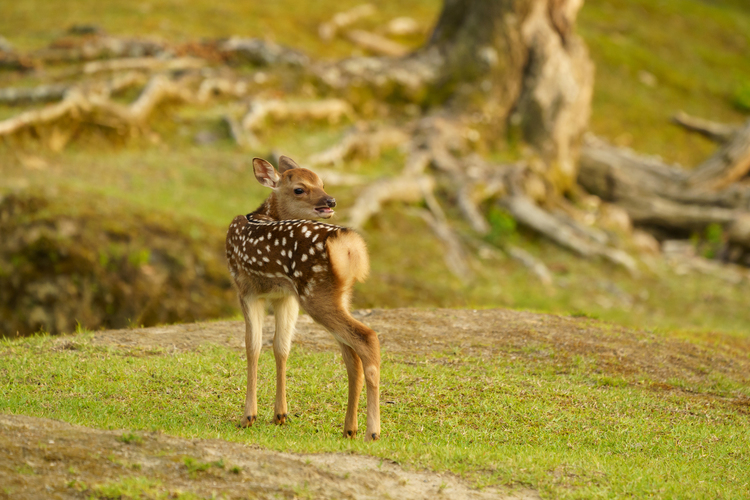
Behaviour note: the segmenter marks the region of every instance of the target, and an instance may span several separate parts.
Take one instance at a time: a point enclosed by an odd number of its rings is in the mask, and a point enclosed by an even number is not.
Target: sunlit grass
[[[717,385],[708,373],[702,382],[673,381],[685,391],[656,391],[643,374],[627,377],[602,371],[593,359],[577,356],[566,363],[552,356],[525,356],[523,352],[502,352],[488,359],[468,358],[454,351],[418,357],[384,354],[381,391],[383,439],[373,445],[340,437],[345,405],[346,373],[336,353],[315,353],[296,348],[290,358],[289,385],[290,424],[280,427],[271,424],[274,361],[268,352],[261,356],[259,406],[261,423],[244,431],[237,428],[244,396],[244,357],[238,352],[208,346],[189,353],[119,349],[91,346],[83,335],[65,350],[52,350],[53,340],[44,337],[4,343],[0,347],[0,411],[46,417],[98,428],[159,431],[190,438],[219,438],[278,450],[309,453],[352,451],[386,457],[411,467],[453,471],[480,485],[503,484],[530,486],[551,498],[621,498],[625,496],[670,498],[741,497],[750,476],[750,436],[745,430],[750,422],[748,413],[727,401],[749,393],[739,382],[729,379]]]

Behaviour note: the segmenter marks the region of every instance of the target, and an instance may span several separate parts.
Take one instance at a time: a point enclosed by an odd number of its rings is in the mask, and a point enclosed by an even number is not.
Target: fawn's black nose
[[[336,201],[334,198],[330,198],[326,200],[326,203],[328,207],[332,208],[336,207]]]

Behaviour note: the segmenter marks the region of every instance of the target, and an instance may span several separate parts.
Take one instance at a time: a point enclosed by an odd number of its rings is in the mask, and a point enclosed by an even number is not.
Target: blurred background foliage
[[[231,140],[221,120],[228,106],[219,102],[207,107],[160,108],[146,133],[117,139],[95,132],[55,153],[32,141],[0,142],[0,229],[0,287],[10,298],[21,282],[39,287],[66,274],[71,281],[91,279],[89,297],[97,297],[97,287],[124,291],[116,314],[93,314],[81,308],[81,296],[69,296],[70,308],[52,311],[41,291],[28,309],[38,314],[32,328],[71,332],[77,321],[90,329],[227,316],[238,312],[226,278],[221,277],[223,231],[236,214],[252,211],[268,193],[252,177],[251,158],[278,151],[300,160],[339,141],[351,124],[270,124],[261,135],[262,149],[242,152]],[[581,259],[521,228],[502,210],[490,210],[490,242],[512,241],[546,263],[554,275],[554,285],[545,286],[516,262],[501,255],[472,260],[478,278],[466,285],[446,271],[441,246],[424,222],[397,205],[389,205],[363,229],[371,251],[373,272],[367,284],[357,286],[354,307],[509,307],[597,317],[647,328],[742,332],[750,327],[747,280],[735,282],[719,276],[674,270],[657,257],[647,258],[643,273],[636,277],[606,263]],[[614,143],[685,165],[696,165],[715,150],[715,144],[668,123],[676,110],[726,123],[741,123],[750,109],[750,4],[742,0],[587,0],[578,18],[578,31],[586,40],[597,70],[590,130]],[[357,5],[356,1],[276,2],[146,1],[27,0],[0,4],[0,35],[19,52],[39,49],[63,37],[72,25],[96,25],[109,34],[180,42],[233,36],[260,37],[296,48],[316,59],[333,59],[362,54],[345,40],[322,41],[317,27],[335,13]],[[422,31],[399,41],[415,49],[425,41],[441,7],[440,0],[378,1],[376,14],[361,21],[362,28],[375,30],[397,16],[415,18]],[[78,267],[66,270],[50,267],[47,274],[23,275],[23,247],[10,245],[10,234],[21,236],[21,221],[28,232],[40,227],[48,228],[46,260],[64,248],[68,255],[83,255]],[[393,149],[376,160],[356,160],[342,168],[373,180],[400,170],[404,155]],[[28,74],[0,70],[0,86],[32,86],[55,78],[61,69],[52,67]],[[700,252],[715,252],[722,235],[711,230],[693,237]],[[334,193],[345,216],[359,189],[339,187]],[[175,262],[158,281],[148,273],[159,259]],[[488,154],[501,158],[515,154],[512,145],[500,144]],[[0,105],[0,120],[19,113],[17,107]],[[0,333],[29,332],[7,321]],[[60,230],[61,221],[80,230]],[[160,306],[176,312],[156,314]],[[196,278],[195,265],[207,271]],[[77,253],[76,247],[97,246]],[[205,277],[205,286],[192,286]],[[134,306],[143,303],[152,313]],[[127,241],[116,244],[118,234]]]

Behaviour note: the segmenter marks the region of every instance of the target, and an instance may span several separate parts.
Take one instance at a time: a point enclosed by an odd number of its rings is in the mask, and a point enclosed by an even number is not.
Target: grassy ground
[[[163,350],[96,346],[84,335],[65,348],[47,336],[0,343],[0,411],[36,415],[104,429],[155,430],[190,438],[214,438],[258,444],[269,449],[297,452],[357,452],[383,457],[416,468],[453,471],[477,485],[522,485],[539,491],[546,498],[740,498],[747,493],[750,440],[746,402],[750,396],[743,374],[731,371],[721,377],[710,368],[687,379],[673,377],[668,384],[656,382],[649,374],[624,371],[617,363],[604,364],[588,354],[568,356],[563,349],[550,350],[542,345],[492,350],[493,355],[472,356],[452,347],[417,356],[385,350],[381,392],[384,439],[374,445],[339,437],[344,410],[345,379],[338,354],[296,348],[289,369],[292,422],[282,428],[269,424],[268,406],[273,397],[273,383],[260,383],[261,423],[245,431],[234,427],[244,392],[244,358],[239,352],[215,345],[171,354]],[[268,352],[261,357],[259,379],[273,381],[273,360]],[[669,357],[669,348],[659,352]]]
[[[748,415],[721,398],[749,395],[739,378],[713,379],[707,374],[702,383],[674,380],[684,390],[670,391],[604,370],[585,357],[563,366],[533,353],[506,352],[487,360],[445,351],[411,358],[385,350],[383,416],[389,438],[374,448],[338,438],[343,406],[342,370],[332,353],[296,352],[290,371],[296,416],[287,428],[262,425],[240,434],[233,425],[244,386],[241,355],[219,347],[181,354],[95,347],[84,342],[76,350],[53,350],[47,337],[0,344],[0,411],[28,413],[103,428],[153,429],[184,436],[217,437],[291,451],[364,451],[420,467],[457,471],[479,483],[529,484],[551,498],[580,497],[740,498],[748,491]],[[364,229],[372,254],[373,274],[366,286],[358,288],[354,305],[388,307],[407,305],[466,307],[502,306],[600,317],[699,342],[711,341],[717,329],[745,339],[750,326],[747,283],[731,284],[708,275],[676,275],[657,263],[636,278],[605,264],[581,260],[527,233],[511,231],[504,235],[545,261],[555,274],[556,286],[548,290],[513,260],[472,261],[477,280],[464,285],[447,272],[439,243],[423,223],[394,204]],[[669,117],[679,109],[708,118],[730,122],[744,119],[735,95],[750,82],[750,9],[743,0],[705,1],[589,0],[580,14],[579,31],[587,41],[598,70],[591,129],[617,143],[691,166],[712,152],[715,146],[668,124]],[[45,190],[65,196],[70,208],[82,197],[99,196],[143,209],[195,218],[222,228],[237,214],[253,210],[266,194],[250,174],[250,157],[276,149],[301,159],[332,144],[344,134],[344,127],[275,127],[263,134],[264,151],[241,153],[226,138],[202,147],[192,141],[198,131],[219,129],[220,108],[212,115],[188,107],[183,113],[167,111],[154,124],[154,135],[115,144],[90,136],[59,153],[42,150],[36,142],[17,147],[0,143],[0,190]],[[22,50],[39,48],[62,35],[67,25],[93,23],[116,35],[154,35],[177,41],[233,35],[266,37],[302,49],[321,59],[353,54],[346,42],[323,43],[316,35],[317,24],[355,2],[215,2],[162,0],[136,3],[117,0],[104,3],[52,0],[3,3],[0,7],[0,34]],[[374,27],[398,15],[413,15],[427,32],[441,6],[439,0],[388,1],[364,27]],[[354,162],[346,168],[373,179],[399,170],[404,159],[393,150],[377,162]],[[356,189],[337,189],[334,193],[344,210],[356,197]],[[272,360],[262,357],[262,378],[271,379]],[[0,117],[10,116],[19,110],[0,106]],[[270,400],[269,385],[264,384],[261,399]]]

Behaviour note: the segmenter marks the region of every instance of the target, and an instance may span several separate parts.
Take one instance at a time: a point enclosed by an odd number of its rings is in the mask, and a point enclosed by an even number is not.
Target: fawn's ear
[[[275,168],[266,160],[259,158],[253,158],[253,167],[255,176],[259,183],[265,186],[273,189],[277,187],[280,177]]]
[[[286,156],[279,156],[279,172],[283,174],[285,171],[296,168],[300,168],[296,162],[290,158]]]

